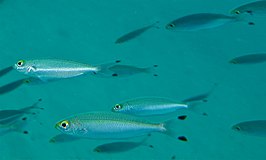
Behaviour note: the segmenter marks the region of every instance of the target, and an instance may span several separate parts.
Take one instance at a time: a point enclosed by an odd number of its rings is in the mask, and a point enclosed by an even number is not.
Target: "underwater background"
[[[230,126],[242,121],[249,120],[264,119],[266,114],[266,102],[265,95],[266,87],[265,64],[248,65],[240,66],[229,64],[228,61],[234,57],[248,53],[265,52],[266,46],[265,17],[257,17],[255,26],[251,26],[243,22],[233,23],[217,28],[192,32],[173,32],[165,29],[165,25],[170,21],[185,15],[202,12],[229,14],[230,10],[244,3],[251,2],[247,0],[154,0],[111,0],[21,0],[0,0],[0,67],[4,68],[13,64],[22,59],[32,59],[51,58],[64,59],[91,64],[99,64],[120,60],[124,63],[138,66],[147,67],[157,65],[156,71],[157,77],[150,74],[140,74],[128,77],[106,78],[91,76],[85,76],[38,85],[24,85],[9,93],[0,95],[0,109],[17,109],[34,104],[40,97],[43,101],[39,105],[45,109],[28,125],[29,134],[25,135],[17,132],[13,132],[0,137],[0,159],[167,159],[266,159],[266,139],[262,137],[248,136],[233,131]],[[180,115],[188,114],[187,121],[177,122],[176,129],[189,138],[189,142],[180,142],[164,134],[154,133],[145,143],[152,144],[154,148],[142,146],[126,152],[111,154],[105,154],[93,152],[93,148],[98,145],[109,141],[84,139],[77,141],[55,144],[49,143],[49,139],[60,132],[54,128],[55,123],[67,116],[74,114],[91,111],[110,111],[113,105],[123,100],[137,97],[150,96],[166,97],[179,100],[210,90],[214,84],[218,84],[210,95],[208,102],[198,106],[197,110],[207,113],[207,116],[188,111],[180,111]],[[114,44],[115,40],[120,36],[137,28],[152,24],[159,20],[159,29],[153,28],[136,38],[123,44]],[[0,79],[0,84],[3,85],[25,76],[14,71]]]

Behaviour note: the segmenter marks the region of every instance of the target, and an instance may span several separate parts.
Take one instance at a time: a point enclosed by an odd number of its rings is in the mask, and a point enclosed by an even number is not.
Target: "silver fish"
[[[146,31],[152,28],[159,28],[155,25],[159,22],[156,22],[156,23],[143,27],[128,33],[118,38],[115,42],[116,44],[120,44],[126,42],[135,38],[139,36],[145,32]]]
[[[60,79],[69,78],[75,77],[90,73],[92,74],[96,74],[99,70],[98,66],[93,66],[86,64],[66,60],[50,59],[38,59],[36,60],[21,60],[17,62],[14,66],[14,67],[17,71],[22,73],[28,76],[39,79],[44,82],[56,80]]]
[[[137,98],[129,100],[126,101],[115,105],[116,106],[112,107],[112,112],[123,113],[132,115],[137,116],[144,116],[161,115],[171,113],[181,109],[186,109],[189,107],[188,105],[184,103],[171,100],[172,99],[157,97],[146,97],[142,98]]]
[[[146,142],[147,138],[143,139],[143,140],[139,142],[127,141],[117,142],[107,143],[97,146],[93,149],[94,152],[103,153],[118,153],[128,151],[141,146],[146,146],[152,148],[154,147],[151,145],[147,145]]]
[[[199,14],[194,14],[185,16],[177,19],[173,21],[166,25],[166,29],[169,30],[188,31],[194,31],[213,28],[219,27],[233,22],[239,21],[239,19],[237,17],[233,16],[229,16],[221,14],[209,13],[197,13]]]
[[[90,112],[88,113],[83,113],[71,116],[64,119],[55,124],[55,128],[56,128],[63,133],[66,134],[79,137],[95,139],[118,139],[129,138],[139,136],[146,135],[153,132],[158,132],[163,133],[176,138],[176,133],[172,129],[171,125],[173,121],[172,120],[165,123],[153,123],[141,120],[135,117],[127,115],[115,113],[103,112]],[[182,136],[178,137],[178,139],[183,141],[187,141],[186,137]]]
[[[237,57],[236,57],[229,61],[229,63],[236,64],[253,64],[266,62],[266,53],[259,53],[255,54],[250,54]]]
[[[233,15],[246,15],[244,14],[253,15],[266,15],[266,2],[265,0],[261,0],[259,1],[255,1],[250,3],[244,4],[232,10],[231,13]]]
[[[247,121],[236,124],[232,126],[232,129],[238,132],[249,135],[257,136],[266,137],[266,120],[255,120],[251,121]]]

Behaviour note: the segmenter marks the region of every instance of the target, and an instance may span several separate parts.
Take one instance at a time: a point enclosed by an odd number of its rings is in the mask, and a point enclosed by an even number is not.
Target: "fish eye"
[[[116,104],[114,107],[114,110],[118,110],[122,109],[122,106],[120,104]]]
[[[67,121],[62,121],[60,125],[61,127],[65,129],[69,126],[69,122]]]
[[[172,23],[168,24],[167,28],[174,28],[176,26]]]
[[[239,126],[235,126],[234,129],[238,131],[242,130],[241,129]]]
[[[235,10],[234,12],[235,14],[239,14],[242,13],[238,10]]]
[[[17,62],[17,66],[20,67],[24,65],[24,60],[20,60]]]

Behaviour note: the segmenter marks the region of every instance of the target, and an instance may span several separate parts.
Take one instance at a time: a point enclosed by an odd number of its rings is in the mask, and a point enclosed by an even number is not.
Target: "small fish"
[[[98,146],[93,149],[94,152],[103,153],[118,153],[128,151],[141,146],[147,146],[151,148],[153,148],[153,146],[152,145],[148,145],[144,144],[146,143],[146,138],[144,139],[143,140],[139,142],[127,141],[118,142],[106,143]]]
[[[51,143],[61,143],[75,141],[80,139],[81,138],[77,137],[65,134],[59,134],[53,137],[48,141]]]
[[[196,31],[206,29],[214,28],[218,27],[234,22],[239,21],[239,18],[233,16],[229,16],[221,14],[209,13],[201,13],[197,14],[194,14],[185,16],[177,19],[173,21],[166,25],[166,29],[169,30],[188,31]]]
[[[183,100],[182,101],[182,102],[187,103],[198,101],[200,101],[207,102],[209,97],[212,93],[213,91],[218,85],[216,82],[213,87],[208,92],[197,95],[187,98]]]
[[[117,113],[101,112],[90,112],[88,113],[83,113],[71,116],[64,119],[55,124],[55,128],[62,132],[62,133],[78,137],[88,138],[95,139],[119,139],[130,138],[149,134],[153,132],[158,132],[163,133],[172,137],[176,138],[177,134],[172,128],[175,123],[171,120],[164,123],[153,123],[139,119],[133,116],[126,115]],[[177,138],[182,141],[187,141],[186,137],[181,139]],[[184,135],[180,137],[185,137]]]
[[[233,130],[244,134],[256,136],[266,137],[266,120],[256,120],[252,121],[247,121],[236,124],[232,126],[232,128]]]
[[[99,68],[98,67],[72,61],[65,60],[51,59],[39,59],[37,60],[20,60],[14,65],[14,69],[30,77],[34,78],[39,79],[44,82],[56,80],[60,79],[69,78],[75,77],[90,73],[92,74],[96,74],[99,70]]]
[[[3,94],[7,93],[16,89],[22,85],[23,84],[27,83],[28,79],[19,79],[19,80],[9,83],[3,86],[0,86],[0,95]]]
[[[10,67],[5,68],[0,71],[0,77],[1,77],[6,74],[13,70],[13,67],[12,66],[8,66]]]
[[[23,127],[26,125],[26,122],[28,118],[28,116],[34,115],[36,114],[35,110],[40,110],[44,109],[37,106],[41,99],[39,99],[38,102],[35,103],[31,106],[16,110],[0,110],[0,134],[7,133],[13,131],[22,132]],[[27,134],[28,132],[23,131],[24,134]]]
[[[146,97],[142,98],[139,98],[128,100],[124,102],[117,104],[113,107],[112,108],[112,112],[115,112],[128,114],[136,116],[144,116],[161,115],[171,113],[181,109],[185,109],[189,108],[189,105],[185,103],[181,102],[182,103],[178,102],[165,98],[157,97]]]
[[[232,10],[231,13],[233,15],[246,15],[244,14],[253,15],[265,15],[266,13],[266,1],[264,0],[259,0],[261,1],[257,1],[245,4],[238,7]]]
[[[158,67],[158,65],[154,65],[151,67],[142,68],[134,66],[128,65],[123,65],[117,64],[118,63],[120,63],[120,61],[116,61],[116,63],[116,64],[110,65],[106,67],[103,67],[99,66],[100,68],[104,68],[97,72],[98,77],[99,76],[104,77],[124,77],[131,76],[133,75],[142,73],[153,74],[153,76],[158,76],[158,74],[154,73],[154,69]]]
[[[259,53],[255,54],[250,54],[237,57],[236,57],[229,61],[229,63],[236,64],[253,64],[266,62],[266,53]]]
[[[126,42],[135,38],[139,36],[145,32],[146,31],[152,28],[159,28],[155,25],[160,22],[156,22],[156,23],[149,25],[139,29],[135,30],[124,35],[119,38],[115,41],[116,44],[120,44]]]

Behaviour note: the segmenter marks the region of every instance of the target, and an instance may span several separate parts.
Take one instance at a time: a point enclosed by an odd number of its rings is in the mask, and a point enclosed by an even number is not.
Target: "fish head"
[[[19,72],[21,72],[25,74],[28,74],[35,71],[36,69],[36,67],[30,63],[26,62],[28,61],[22,60],[20,60],[16,62],[13,67],[15,69]]]
[[[100,148],[98,147],[97,147],[92,150],[95,152],[99,152],[97,153],[102,152]]]
[[[63,120],[61,121],[57,123],[56,122],[55,128],[59,130],[63,133],[67,134],[71,134],[72,133],[72,129],[70,121],[66,120]]]
[[[168,24],[164,27],[168,30],[172,30],[177,26],[175,24],[171,22],[171,23]]]

